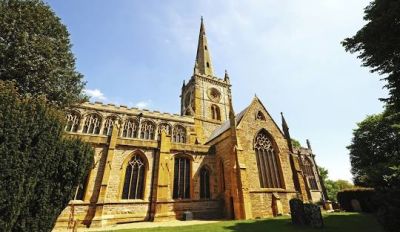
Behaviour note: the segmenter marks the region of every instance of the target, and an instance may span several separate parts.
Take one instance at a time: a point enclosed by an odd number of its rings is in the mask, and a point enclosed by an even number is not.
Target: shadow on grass
[[[338,214],[324,214],[324,220],[325,226],[321,229],[316,229],[305,226],[298,226],[292,225],[290,217],[284,217],[271,219],[251,221],[241,221],[232,225],[224,227],[225,231],[250,232],[261,232],[272,231],[283,232],[302,231],[306,232],[310,231],[343,232],[349,231],[350,232],[355,232],[359,231],[368,232],[383,232],[383,230],[376,220],[372,215],[365,214],[347,213],[342,213]]]

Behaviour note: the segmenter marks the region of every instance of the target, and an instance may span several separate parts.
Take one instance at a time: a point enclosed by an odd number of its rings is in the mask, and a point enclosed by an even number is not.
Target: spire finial
[[[309,139],[306,139],[307,146],[309,150],[313,150],[312,149]]]
[[[227,70],[225,68],[225,72],[224,81],[228,83],[230,82],[230,80],[229,75]]]
[[[288,145],[290,152],[293,152],[293,149],[290,135],[289,130],[289,128],[283,114],[283,112],[281,112],[282,124],[282,128],[285,136],[287,140]]]

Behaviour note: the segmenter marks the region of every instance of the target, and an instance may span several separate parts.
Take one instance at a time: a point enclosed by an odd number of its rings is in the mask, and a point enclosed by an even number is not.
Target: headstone
[[[332,202],[328,200],[324,202],[324,209],[329,212],[333,211],[333,209]]]
[[[363,211],[362,210],[361,206],[358,200],[356,199],[352,199],[351,202],[351,206],[353,210],[354,211],[359,212]]]
[[[193,220],[193,213],[189,211],[185,211],[183,214],[183,220],[188,221]]]
[[[305,225],[306,223],[305,213],[304,211],[303,202],[299,199],[294,198],[289,201],[290,207],[292,224],[297,225]]]
[[[322,228],[324,225],[320,207],[319,206],[314,204],[308,203],[309,204],[304,204],[304,210],[306,218],[306,223],[312,227],[315,228]]]

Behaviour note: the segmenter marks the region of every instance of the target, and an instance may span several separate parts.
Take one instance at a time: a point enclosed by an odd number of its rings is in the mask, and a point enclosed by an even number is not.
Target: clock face
[[[211,87],[213,88],[209,88],[208,91],[208,96],[211,101],[215,102],[219,102],[221,98],[221,94],[218,89]]]

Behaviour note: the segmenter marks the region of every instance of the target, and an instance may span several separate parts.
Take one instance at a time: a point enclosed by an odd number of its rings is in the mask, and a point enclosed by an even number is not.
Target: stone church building
[[[270,217],[289,213],[289,199],[299,198],[305,201],[316,202],[325,199],[324,188],[317,170],[314,155],[308,142],[308,148],[293,148],[288,127],[282,114],[282,129],[272,118],[259,98],[255,97],[246,108],[237,114],[233,111],[230,79],[227,72],[223,78],[217,77],[214,73],[204,25],[202,20],[199,35],[196,59],[193,74],[181,89],[181,115],[99,103],[84,103],[70,110],[67,116],[66,136],[75,136],[91,144],[95,151],[94,164],[84,183],[77,188],[75,197],[58,218],[56,228],[70,227],[75,225],[91,227],[138,221],[155,221],[181,219],[190,211],[195,219],[250,219]]]

